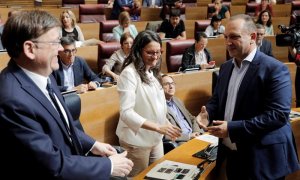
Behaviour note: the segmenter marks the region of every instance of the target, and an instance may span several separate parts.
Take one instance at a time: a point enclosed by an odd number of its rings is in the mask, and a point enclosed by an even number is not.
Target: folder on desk
[[[172,179],[191,180],[198,179],[200,175],[200,171],[198,167],[197,166],[183,163],[176,162],[174,161],[166,160],[158,164],[147,173],[145,179],[152,180],[168,180]]]

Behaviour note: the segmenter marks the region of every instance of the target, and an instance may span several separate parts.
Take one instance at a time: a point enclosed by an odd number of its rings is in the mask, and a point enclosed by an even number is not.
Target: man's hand
[[[190,134],[190,139],[192,139],[200,135],[200,133],[199,132],[195,132]]]
[[[132,169],[133,165],[133,163],[130,159],[126,158],[127,152],[126,150],[125,152],[124,152],[120,154],[116,154],[109,157],[113,165],[113,170],[112,175],[115,176],[119,176],[123,177],[129,174]]]
[[[77,91],[76,92],[80,94],[81,93],[85,93],[88,89],[88,85],[86,84],[81,84],[73,88]]]
[[[94,146],[92,150],[91,151],[93,154],[103,156],[109,156],[117,154],[117,153],[116,149],[109,144],[103,143],[97,141]]]
[[[227,121],[213,121],[213,126],[207,127],[208,132],[211,134],[220,138],[224,138],[228,137],[228,132],[227,123],[228,125]]]
[[[208,111],[207,113],[206,108],[207,107],[203,106],[202,105],[201,110],[197,117],[196,118],[197,122],[201,128],[203,128],[206,132],[207,128],[207,127],[209,123],[208,116]]]
[[[95,82],[91,81],[90,81],[88,85],[88,89],[93,90],[95,90],[97,88],[97,84]]]

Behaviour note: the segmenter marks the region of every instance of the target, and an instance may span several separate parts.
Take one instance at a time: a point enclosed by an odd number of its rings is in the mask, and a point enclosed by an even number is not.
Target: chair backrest
[[[79,119],[81,111],[81,100],[79,96],[76,92],[71,92],[73,93],[68,93],[62,94],[64,99],[65,103],[67,106],[73,118],[75,126],[79,129],[83,131],[85,131],[84,130]]]
[[[106,20],[105,9],[106,4],[82,4],[80,5],[79,6],[79,17],[80,23],[92,23],[104,21]]]
[[[291,4],[291,13],[292,15],[295,10],[300,10],[300,1],[292,1]]]
[[[246,6],[246,11],[245,9],[246,12],[244,13],[252,17],[256,16],[256,11],[259,5],[258,3],[252,2],[251,3],[247,3]]]
[[[186,7],[196,7],[197,5],[197,0],[182,0],[182,3],[185,4]]]
[[[97,62],[98,66],[98,72],[102,72],[102,68],[105,63],[105,60],[110,58],[110,57],[115,51],[120,49],[121,47],[120,43],[118,42],[110,42],[106,43],[100,43],[98,46],[98,58]]]
[[[108,21],[104,21],[100,22],[100,27],[99,38],[101,41],[108,42],[117,41],[114,39],[113,32],[113,28],[119,25],[119,21],[117,20],[106,20]]]
[[[166,61],[168,72],[177,72],[181,66],[182,60],[182,56],[186,49],[187,48],[193,45],[195,41],[194,39],[188,39],[186,40],[176,40],[168,41],[166,44]]]
[[[80,4],[85,4],[85,0],[62,0],[61,3],[62,1],[62,6],[65,7],[79,7]]]
[[[154,32],[158,32],[161,25],[162,21],[149,21],[146,26],[145,30],[150,30]]]
[[[198,20],[196,21],[195,21],[194,36],[195,37],[196,37],[197,33],[202,32],[204,32],[206,29],[210,24],[211,20]]]
[[[97,4],[108,4],[108,0],[97,0]]]

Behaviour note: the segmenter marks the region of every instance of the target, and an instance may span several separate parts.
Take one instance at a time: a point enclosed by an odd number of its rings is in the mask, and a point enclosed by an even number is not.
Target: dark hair
[[[146,74],[146,68],[142,57],[143,49],[145,46],[154,41],[157,42],[162,46],[162,43],[160,38],[158,34],[154,32],[149,30],[144,30],[146,31],[141,31],[135,38],[129,55],[125,60],[122,67],[122,70],[127,66],[133,63],[143,83],[150,84],[150,80],[148,78]],[[153,73],[154,77],[158,79],[159,82],[161,78],[160,70],[161,60],[162,60],[160,56],[160,59],[156,65],[156,66],[152,68]]]
[[[222,19],[220,15],[216,15],[212,16],[211,20],[210,25],[213,26],[213,23],[216,22],[223,20]]]
[[[71,36],[64,36],[66,37],[62,37],[61,40],[61,44],[62,46],[67,45],[75,45],[75,39]]]
[[[176,8],[172,8],[170,11],[170,12],[169,16],[172,17],[180,17],[181,14],[180,9]]]
[[[198,42],[203,38],[208,38],[206,33],[202,32],[200,32],[196,33],[196,34],[195,38],[194,38],[196,42]]]
[[[127,33],[123,33],[121,36],[120,41],[121,46],[125,40],[126,41],[128,38],[132,38],[134,41],[134,39],[129,32],[125,32]]]
[[[11,58],[17,58],[23,50],[23,45],[25,41],[29,40],[33,40],[38,38],[52,29],[56,27],[60,27],[61,25],[58,19],[51,15],[45,11],[33,10],[35,11],[21,11],[8,18],[5,24],[2,36],[2,41],[4,48],[6,48],[8,53]]]
[[[269,19],[266,24],[269,28],[272,24],[272,16],[270,12],[271,11],[265,10],[264,10],[260,12],[257,20],[256,23],[261,24],[263,24],[262,19],[262,14],[266,12],[267,12],[269,16]]]

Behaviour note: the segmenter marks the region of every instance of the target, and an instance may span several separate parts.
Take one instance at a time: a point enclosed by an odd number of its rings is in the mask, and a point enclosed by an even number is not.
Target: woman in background
[[[217,15],[214,15],[211,20],[211,21],[210,25],[206,28],[205,32],[208,37],[214,36],[218,36],[223,37],[224,32],[225,30],[225,28],[222,24],[221,26],[221,21],[222,21],[221,17]]]
[[[164,92],[160,82],[161,77],[160,66],[162,60],[161,56],[162,46],[161,40],[157,34],[157,33],[150,31],[142,31],[137,36],[133,43],[131,51],[128,57],[124,62],[122,71],[117,84],[117,88],[120,99],[120,117],[116,132],[120,145],[128,151],[127,157],[133,161],[134,165],[133,169],[129,175],[129,177],[133,177],[148,167],[151,163],[164,156],[162,139],[163,135],[167,135],[174,139],[180,136],[181,130],[177,127],[172,125],[166,118],[167,110]]]
[[[73,38],[76,42],[76,47],[85,46],[96,45],[100,43],[101,43],[101,41],[97,39],[94,38],[85,40],[83,33],[81,29],[77,24],[76,22],[77,22],[76,18],[74,14],[71,10],[65,10],[61,13],[60,18],[62,26],[62,37],[68,36],[73,37]]]
[[[113,32],[114,38],[115,40],[120,41],[120,39],[123,33],[128,32],[129,32],[132,37],[134,38],[136,37],[138,33],[136,28],[135,25],[131,24],[131,19],[129,13],[126,11],[124,11],[120,13],[119,18],[119,25],[113,28]]]
[[[265,10],[261,12],[260,13],[256,22],[258,24],[262,24],[265,28],[265,35],[268,36],[273,36],[274,34],[274,32],[272,22],[272,18],[271,13],[267,10]]]
[[[122,35],[120,41],[121,47],[122,48],[114,52],[108,60],[106,60],[106,64],[103,66],[102,70],[103,74],[108,75],[113,78],[114,83],[115,81],[116,83],[119,78],[119,74],[120,76],[122,66],[124,61],[128,56],[131,50],[131,49],[133,42],[133,37],[127,32]]]
[[[222,5],[222,0],[215,0],[214,2],[214,6],[213,11],[211,15],[211,16],[218,15],[222,18],[220,19],[229,19],[230,17],[230,13],[228,9],[225,5]]]

